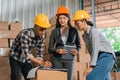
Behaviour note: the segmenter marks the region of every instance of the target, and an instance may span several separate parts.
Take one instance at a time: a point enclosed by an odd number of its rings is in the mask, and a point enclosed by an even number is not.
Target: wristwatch
[[[90,67],[95,68],[97,66],[93,65],[90,65]]]

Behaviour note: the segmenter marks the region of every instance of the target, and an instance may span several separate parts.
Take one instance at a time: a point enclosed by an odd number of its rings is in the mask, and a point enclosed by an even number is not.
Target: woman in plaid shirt
[[[12,46],[11,47],[9,56],[11,69],[11,80],[21,80],[21,73],[22,73],[25,79],[26,80],[30,80],[28,79],[27,79],[27,75],[29,71],[29,70],[33,68],[33,64],[31,63],[33,63],[38,66],[46,67],[47,68],[52,67],[52,64],[48,61],[43,61],[43,52],[44,54],[43,50],[45,39],[45,34],[46,28],[49,28],[50,26],[50,22],[49,24],[48,17],[44,14],[40,14],[38,15],[37,15],[34,21],[34,28],[30,28],[22,30],[17,36],[13,42]]]

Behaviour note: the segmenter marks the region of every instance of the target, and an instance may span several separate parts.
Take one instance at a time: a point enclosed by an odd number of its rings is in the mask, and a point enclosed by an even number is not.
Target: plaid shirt
[[[45,36],[41,37],[35,37],[34,30],[33,28],[28,28],[30,29],[25,29],[20,32],[17,36],[13,42],[13,43],[10,50],[10,57],[11,55],[14,59],[24,63],[27,59],[27,55],[32,54],[31,51],[32,47],[36,47],[37,49],[36,53],[37,51],[37,57],[42,58],[43,58],[43,49],[45,41]]]

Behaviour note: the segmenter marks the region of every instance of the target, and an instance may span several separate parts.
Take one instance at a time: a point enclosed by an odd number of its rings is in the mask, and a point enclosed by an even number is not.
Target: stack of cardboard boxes
[[[85,77],[84,75],[83,77],[83,73],[85,69],[89,67],[90,57],[90,55],[89,55],[85,44],[82,38],[82,36],[83,32],[79,32],[81,43],[81,48],[79,54],[77,55],[77,59],[75,64],[74,73],[74,80],[86,80]]]
[[[12,44],[12,42],[17,35],[20,31],[22,28],[21,23],[17,23],[13,22],[9,24],[7,23],[9,22],[4,21],[0,21],[0,79],[3,80],[10,80],[10,75],[11,71],[10,73],[9,57],[8,56],[10,47]]]
[[[117,68],[116,72],[111,72],[112,80],[120,80],[120,70],[119,72],[120,68],[119,66],[120,66],[119,64],[120,56],[116,56],[118,62],[116,62]]]
[[[120,80],[120,72],[111,72],[112,80]]]

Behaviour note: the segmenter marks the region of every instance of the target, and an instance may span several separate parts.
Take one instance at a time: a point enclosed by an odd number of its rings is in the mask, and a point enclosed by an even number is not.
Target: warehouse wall
[[[39,13],[45,13],[50,18],[54,16],[57,10],[60,5],[64,5],[68,7],[69,8],[71,13],[71,18],[73,15],[73,14],[76,10],[81,8],[80,5],[81,5],[80,1],[82,0],[0,0],[0,21],[8,21],[10,23],[13,21],[17,20],[21,22],[23,26],[23,28],[32,27],[34,18],[36,14],[37,15]]]

